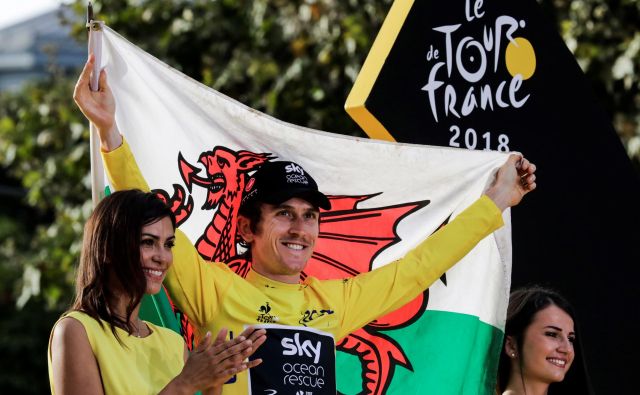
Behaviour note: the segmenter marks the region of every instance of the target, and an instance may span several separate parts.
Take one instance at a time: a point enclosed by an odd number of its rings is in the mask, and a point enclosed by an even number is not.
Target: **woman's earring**
[[[515,352],[512,352],[511,355],[512,358],[515,358],[516,355]]]

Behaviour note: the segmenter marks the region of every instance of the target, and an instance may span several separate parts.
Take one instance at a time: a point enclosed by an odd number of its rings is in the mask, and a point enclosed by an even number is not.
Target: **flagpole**
[[[99,88],[99,78],[102,55],[102,34],[104,22],[94,20],[93,9],[92,3],[89,2],[87,8],[87,21],[86,25],[88,30],[88,53],[94,55],[94,64],[90,81],[90,87],[91,91],[97,91]],[[100,155],[100,145],[96,127],[93,123],[90,123],[90,154],[91,174],[92,200],[95,206],[104,196],[105,194],[104,168]]]

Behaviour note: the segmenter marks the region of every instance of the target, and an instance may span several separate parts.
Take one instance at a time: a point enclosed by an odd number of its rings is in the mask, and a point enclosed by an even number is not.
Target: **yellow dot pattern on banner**
[[[526,39],[521,37],[517,37],[507,45],[505,56],[506,67],[511,76],[519,74],[522,76],[523,80],[527,80],[534,74],[536,67],[536,58],[534,49],[530,42]]]

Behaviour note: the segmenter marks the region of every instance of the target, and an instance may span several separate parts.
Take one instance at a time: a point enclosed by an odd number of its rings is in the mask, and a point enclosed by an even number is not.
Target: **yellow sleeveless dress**
[[[143,338],[132,336],[120,328],[116,328],[119,338],[126,347],[122,346],[114,336],[108,324],[102,320],[103,327],[93,318],[82,312],[74,311],[66,314],[60,318],[70,317],[79,321],[85,328],[92,349],[98,363],[105,395],[146,394],[155,395],[180,373],[184,365],[184,341],[178,334],[168,329],[154,325],[145,321],[152,333],[148,336]],[[49,376],[52,394],[55,394],[51,361],[51,341],[50,339],[48,355]]]

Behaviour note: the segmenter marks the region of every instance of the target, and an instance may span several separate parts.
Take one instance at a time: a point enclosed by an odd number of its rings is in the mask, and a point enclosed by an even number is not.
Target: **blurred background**
[[[0,2],[0,356],[0,392],[4,394],[40,394],[49,392],[46,362],[47,341],[52,324],[72,300],[74,272],[81,243],[83,224],[92,208],[89,175],[89,126],[73,103],[72,93],[76,78],[86,58],[85,1],[23,0]],[[138,46],[194,78],[254,108],[291,123],[334,132],[365,136],[343,110],[344,102],[393,0],[113,0],[93,2],[96,16]],[[607,111],[634,166],[640,170],[640,0],[538,0],[541,6],[580,64],[601,103]]]

